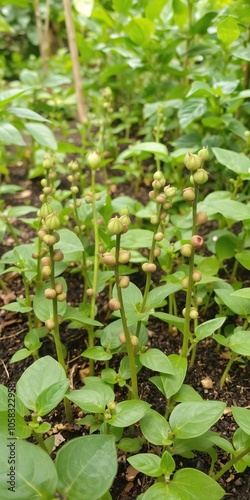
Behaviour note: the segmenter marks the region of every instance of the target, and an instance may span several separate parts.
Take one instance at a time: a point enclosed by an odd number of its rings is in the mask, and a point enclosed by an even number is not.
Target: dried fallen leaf
[[[224,410],[223,414],[227,416],[231,416],[232,414],[232,412],[231,407],[226,407]]]
[[[133,481],[133,480],[137,475],[140,472],[131,465],[129,465],[126,471],[126,477],[127,481]]]

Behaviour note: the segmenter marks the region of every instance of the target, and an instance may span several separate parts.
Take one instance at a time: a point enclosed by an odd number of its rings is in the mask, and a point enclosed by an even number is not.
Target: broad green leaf
[[[250,302],[248,298],[245,299],[241,297],[233,295],[230,290],[225,290],[215,289],[216,294],[222,302],[223,303],[236,314],[242,315],[243,316],[247,316],[250,312]]]
[[[239,330],[234,333],[227,338],[228,342],[227,344],[230,349],[238,354],[245,356],[250,356],[250,333],[249,331]]]
[[[19,131],[12,124],[8,123],[2,123],[4,122],[0,123],[0,142],[2,142],[5,144],[11,145],[12,144],[21,146],[25,146],[25,143]]]
[[[174,409],[170,416],[169,423],[172,430],[177,438],[182,439],[188,439],[202,435],[214,424],[215,424],[222,414],[226,404],[222,402],[214,401],[203,401],[201,402],[181,403],[177,406]]]
[[[172,3],[173,13],[174,15],[174,19],[177,25],[181,28],[185,25],[188,19],[188,7],[186,2],[182,0],[173,0]]]
[[[141,419],[140,424],[141,430],[146,439],[151,443],[155,445],[165,445],[170,444],[171,440],[169,437],[171,430],[169,425],[165,418],[156,411],[151,409],[149,409],[145,416]]]
[[[161,461],[160,457],[152,453],[141,453],[128,458],[127,461],[136,469],[144,474],[145,474],[151,477],[158,477],[162,475],[162,471],[160,466],[161,462]]]
[[[230,294],[232,298],[233,297],[236,297],[241,298],[250,299],[250,287],[245,287],[243,288],[238,290]],[[249,264],[249,259],[248,262]]]
[[[43,122],[49,122],[49,120],[43,117],[39,114],[29,109],[25,108],[18,107],[14,107],[12,108],[8,108],[8,113],[11,113],[18,117],[26,119],[28,119]]]
[[[149,230],[145,229],[129,229],[127,233],[123,234],[121,238],[121,244],[123,248],[127,248],[131,250],[133,249],[146,248],[151,248],[153,239],[153,232]]]
[[[49,455],[38,446],[19,439],[14,442],[15,456],[15,490],[9,490],[10,484],[7,483],[7,476],[10,472],[10,465],[8,461],[10,450],[9,446],[10,442],[6,438],[0,437],[1,452],[0,461],[0,497],[5,500],[12,500],[15,496],[20,500],[49,500],[55,496],[57,484],[57,473],[53,462]]]
[[[164,475],[168,475],[172,474],[176,467],[175,461],[174,460],[170,453],[167,451],[165,451],[162,456],[160,466],[161,464],[161,468],[164,474]]]
[[[22,416],[28,416],[30,413],[23,403],[15,393],[13,393],[13,389],[12,389],[1,384],[0,385],[0,410],[7,410],[10,401],[13,400],[13,406],[15,406],[15,410]]]
[[[124,401],[117,404],[110,420],[108,420],[108,423],[115,427],[126,427],[134,424],[143,418],[147,412],[150,408],[150,405],[146,402],[138,400],[132,400],[130,401]]]
[[[167,399],[168,399],[178,392],[185,378],[187,369],[187,360],[183,357],[176,354],[172,354],[167,357],[171,362],[172,366],[174,370],[174,375],[168,374],[163,374],[161,377],[162,382],[165,395]]]
[[[129,148],[130,153],[148,152],[155,155],[159,155],[165,157],[165,159],[168,155],[168,151],[167,148],[164,144],[156,142],[139,142],[141,143],[137,143]]]
[[[245,250],[245,251],[237,253],[235,255],[236,260],[244,267],[248,270],[250,270],[250,252],[247,250]],[[250,298],[250,293],[249,296]]]
[[[11,415],[9,409],[4,411],[0,411],[0,435],[8,436],[9,439],[11,439],[11,435],[14,438],[26,439],[31,436],[32,432],[31,428],[27,424],[23,417],[17,411],[13,416]]]
[[[55,250],[56,249],[60,249],[63,253],[66,260],[74,260],[78,258],[79,256],[79,252],[83,252],[84,249],[80,240],[74,232],[68,229],[64,228],[57,231],[60,236],[60,241],[54,245]]]
[[[45,125],[41,123],[25,123],[25,127],[26,129],[31,135],[35,140],[39,144],[53,150],[57,150],[57,142],[51,130]]]
[[[10,311],[22,313],[26,313],[32,311],[32,307],[28,307],[18,302],[14,302],[12,303],[11,303],[1,307],[3,309]]]
[[[219,317],[221,318],[217,318],[209,320],[197,326],[195,330],[195,337],[197,342],[198,342],[211,335],[218,329],[222,326],[226,319],[226,317]]]
[[[53,384],[49,387],[44,389],[39,395],[36,400],[36,410],[40,416],[44,416],[57,406],[64,397],[69,385],[69,380],[63,380]]]
[[[166,4],[168,0],[150,0],[145,10],[146,16],[149,19],[153,20],[159,17],[161,13],[163,8]]]
[[[17,217],[21,217],[30,213],[38,211],[36,210],[38,209],[32,206],[25,206],[19,205],[21,206],[12,207],[7,210],[7,217],[12,218]],[[32,248],[28,245],[20,245],[20,247],[25,248]],[[26,257],[25,261],[27,259],[27,255],[26,253]],[[31,256],[30,254],[29,257]]]
[[[181,285],[177,284],[165,284],[167,285],[159,286],[149,292],[147,297],[146,306],[147,309],[153,309],[161,306],[162,301],[168,296],[178,291],[182,288]]]
[[[216,275],[220,267],[220,264],[218,260],[215,256],[210,256],[212,257],[206,257],[199,263],[198,268],[201,271],[202,275],[206,275],[211,276]]]
[[[21,82],[32,87],[34,86],[35,87],[38,85],[40,85],[40,81],[38,72],[31,70],[27,68],[23,68],[25,69],[22,69],[19,75],[19,78]]]
[[[77,438],[70,441],[63,446],[57,454],[55,465],[57,470],[59,480],[58,487],[58,491],[69,500],[99,500],[110,488],[116,475],[117,469],[117,459],[114,436],[108,435],[91,435]]]
[[[197,81],[193,82],[189,91],[188,92],[186,97],[192,97],[190,96],[197,97],[209,97],[212,95],[214,95],[213,89],[207,84],[204,82]]]
[[[140,360],[143,366],[145,366],[150,369],[156,371],[163,373],[172,374],[173,376],[174,372],[174,371],[171,363],[166,355],[161,351],[159,349],[151,348],[152,349],[148,349],[145,353],[140,354]]]
[[[212,150],[218,162],[223,165],[237,174],[249,174],[250,170],[250,159],[243,153],[239,153],[221,148],[213,147]]]
[[[27,348],[22,348],[14,353],[14,354],[11,358],[10,363],[18,362],[19,361],[25,359],[31,355],[31,354],[30,350],[26,349]]]
[[[202,398],[199,393],[190,386],[186,384],[182,384],[181,388],[179,390],[176,394],[172,396],[173,400],[177,402],[193,402],[202,401]]]
[[[179,329],[179,331],[183,333],[184,327],[184,319],[177,316],[171,315],[167,313],[161,312],[156,312],[151,315],[167,323],[170,323],[175,326]]]
[[[71,306],[67,306],[66,310],[63,316],[63,321],[69,321],[67,320],[76,321],[84,325],[99,326],[103,326],[101,325],[103,324],[96,320],[92,320],[86,316],[85,316],[83,312],[77,308],[75,308]]]
[[[232,50],[231,53],[233,56],[246,61],[250,61],[250,44],[247,44],[245,47],[240,44],[240,46]]]
[[[87,412],[96,413],[104,413],[105,410],[108,404],[114,402],[114,392],[110,386],[104,383],[93,383],[89,382],[83,389],[72,391],[65,396],[76,404],[82,409]]]
[[[112,358],[112,354],[111,353],[106,351],[102,346],[95,346],[90,348],[89,348],[82,352],[81,355],[81,356],[86,357],[90,359],[102,361],[106,361],[111,359]]]
[[[39,320],[45,322],[49,319],[53,319],[53,300],[47,299],[44,294],[46,289],[51,286],[49,282],[37,288],[33,301],[33,307],[35,315],[37,316]],[[67,307],[66,300],[62,302],[57,302],[57,311],[62,317],[65,312]],[[56,282],[61,283],[65,292],[67,291],[66,284],[64,278],[60,277],[56,279]]]
[[[183,103],[180,108],[178,113],[178,117],[180,122],[180,126],[184,129],[195,120],[200,118],[206,113],[207,107],[205,99],[202,98],[198,99],[191,98],[183,102]]]
[[[16,389],[18,397],[19,397],[26,407],[35,411],[36,409],[36,402],[38,397],[44,390],[48,388],[54,383],[64,381],[66,380],[66,375],[64,370],[60,364],[50,356],[46,356],[37,360],[30,366],[26,369],[17,383]]]
[[[132,4],[132,0],[112,0],[113,7],[115,11],[120,13],[124,15],[126,15],[128,14]]]
[[[217,33],[220,40],[227,46],[228,46],[240,36],[240,30],[238,26],[238,24],[235,18],[230,16],[221,21],[218,25],[217,28]]]
[[[250,435],[250,413],[249,409],[240,407],[232,406],[231,408],[233,415],[234,418],[236,422],[243,431],[248,435]]]
[[[144,441],[140,438],[122,438],[117,445],[117,448],[121,450],[126,452],[130,452],[130,453],[139,451],[142,447],[142,441]]]
[[[222,215],[227,219],[230,219],[234,221],[239,221],[246,220],[250,219],[250,206],[234,200],[220,199],[220,203],[216,200],[209,197],[211,195],[208,195],[203,202],[198,203],[198,210],[203,210],[207,212],[208,216],[218,214],[218,213]]]
[[[155,30],[155,26],[153,21],[148,19],[138,17],[131,20],[126,26],[125,30],[131,40],[136,44],[140,46],[143,46],[148,45],[149,41]]]
[[[29,89],[22,90],[10,89],[9,90],[3,91],[1,91],[0,98],[0,107],[14,100],[20,96],[24,93],[28,91]]]
[[[212,12],[208,12],[202,17],[193,25],[191,29],[194,34],[198,33],[200,34],[204,34],[206,33],[208,28],[210,27],[212,23],[210,22],[217,16],[217,12],[211,11]]]

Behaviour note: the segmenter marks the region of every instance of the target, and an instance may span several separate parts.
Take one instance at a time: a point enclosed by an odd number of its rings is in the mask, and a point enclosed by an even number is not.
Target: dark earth
[[[219,386],[219,381],[227,362],[227,355],[223,348],[217,350],[215,341],[207,338],[198,345],[195,367],[188,371],[185,383],[190,384],[204,399],[225,401],[228,406],[223,416],[213,429],[230,440],[237,427],[231,415],[230,405],[249,407],[250,391],[250,377],[249,364],[246,358],[242,364],[236,362],[233,366],[222,390]],[[5,385],[10,381],[15,383],[19,379],[23,372],[32,362],[31,358],[10,365],[10,358],[19,349],[23,347],[23,338],[28,331],[27,318],[23,315],[0,309],[0,361],[1,365],[0,382]],[[126,460],[126,453],[118,450],[119,464],[118,473],[111,490],[113,500],[135,499],[151,485],[154,480],[135,471]],[[73,388],[80,388],[88,369],[88,361],[79,355],[86,347],[86,336],[83,330],[70,330],[63,324],[61,335],[68,352],[67,358],[71,382]],[[5,196],[5,206],[24,204],[28,201],[39,208],[40,180],[27,181],[25,169],[21,167],[10,168],[10,182],[21,186],[24,191],[12,196]],[[149,346],[157,347],[167,354],[178,353],[181,346],[181,336],[168,331],[165,324],[154,318],[149,324],[150,339]],[[247,500],[250,496],[250,469],[239,475],[232,468],[219,481],[226,492],[225,498],[231,498],[237,500]],[[64,442],[88,432],[86,428],[66,424],[63,406],[60,406],[46,419],[52,423],[51,433],[56,434]],[[147,379],[153,374],[144,368],[139,375],[140,397],[151,404],[152,408],[163,414],[165,410],[165,404],[162,395]],[[9,291],[0,290],[0,306],[13,301],[24,294],[23,286],[19,276],[9,272],[3,279]],[[193,459],[176,458],[177,467],[192,467],[205,472],[209,472],[210,456],[198,451]],[[65,277],[68,287],[67,301],[72,305],[79,304],[79,291],[82,287],[81,278],[78,274],[67,273]],[[97,319],[105,324],[108,298],[108,294],[104,291],[99,299]],[[19,221],[13,221],[13,225],[20,228],[22,243],[29,242],[32,235],[30,228]],[[39,355],[55,354],[51,339],[45,338]],[[0,247],[0,256],[14,245],[11,235],[7,234]],[[142,202],[147,203],[147,187],[142,184],[136,197]],[[115,196],[122,194],[132,195],[131,185],[119,185]],[[228,456],[221,450],[217,464],[217,470],[228,461]],[[144,273],[136,273],[136,285],[144,289]],[[141,452],[161,452],[154,445],[148,445]],[[215,316],[218,311],[209,309],[209,317],[203,317],[204,321]],[[123,390],[118,388],[116,395],[118,401],[123,399]],[[244,273],[244,281],[249,280],[250,276],[246,276],[247,270],[238,270]],[[79,417],[79,410],[74,407],[75,417]],[[100,363],[97,367],[97,374],[103,367]],[[177,310],[182,310],[183,304]]]

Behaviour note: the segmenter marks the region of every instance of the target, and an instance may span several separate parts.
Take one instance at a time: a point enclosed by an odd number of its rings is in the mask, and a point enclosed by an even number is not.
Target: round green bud
[[[184,200],[190,202],[194,201],[195,197],[195,192],[193,187],[188,187],[183,190],[183,196]]]
[[[190,314],[189,315],[191,319],[197,319],[198,317],[198,313],[197,309],[192,307],[190,310]]]
[[[53,213],[53,209],[52,208],[48,203],[44,203],[40,209],[38,210],[37,215],[39,218],[44,219],[49,215]]]
[[[120,249],[118,258],[118,262],[121,264],[125,264],[129,262],[131,256],[131,252],[130,252],[127,250]]]
[[[128,287],[130,283],[130,279],[129,276],[121,276],[119,279],[118,287],[119,286],[121,288],[126,288]]]
[[[49,330],[53,330],[55,326],[54,321],[52,319],[48,319],[47,321],[46,319],[45,325],[48,329]]]
[[[59,229],[61,224],[60,225],[60,221],[58,215],[54,212],[47,216],[45,220],[45,226],[48,230],[53,231]]]
[[[111,219],[110,220],[107,227],[110,234],[115,235],[121,234],[123,231],[123,225],[122,223],[117,216]]]
[[[58,282],[58,283],[55,284],[55,288],[56,294],[61,294],[63,292],[63,288],[62,284]]]
[[[202,246],[204,242],[203,238],[199,235],[193,235],[191,238],[190,242],[192,246],[192,247],[197,248],[198,248]]]
[[[66,299],[66,294],[67,293],[63,292],[59,294],[57,294],[57,301],[60,302],[64,302]]]
[[[46,266],[50,266],[51,265],[51,261],[50,257],[46,256],[41,259],[41,263],[42,267]]]
[[[52,246],[56,244],[57,243],[57,239],[55,235],[49,234],[45,234],[43,238],[43,242],[48,246]]]
[[[154,239],[154,240],[158,242],[163,241],[161,240],[165,237],[164,236],[162,232],[159,232],[155,234]]]
[[[158,247],[154,249],[154,257],[159,257],[161,254],[161,249]]]
[[[206,212],[202,211],[198,211],[196,217],[196,225],[201,225],[206,223],[208,219],[208,216]]]
[[[201,167],[202,162],[202,158],[195,154],[189,153],[187,153],[184,158],[184,163],[187,169],[191,171],[194,171]]]
[[[192,245],[190,244],[184,244],[180,249],[180,253],[185,257],[190,257],[192,253]]]
[[[155,264],[153,263],[147,263],[147,262],[142,264],[142,270],[147,273],[151,273],[155,272],[157,268]]]
[[[198,270],[194,270],[193,275],[192,273],[192,278],[194,282],[200,282],[202,278],[202,273]]]
[[[182,281],[182,285],[183,289],[187,289],[188,287],[189,281],[188,277],[184,278]]]
[[[209,147],[205,146],[200,150],[199,150],[197,154],[198,154],[198,156],[202,158],[203,161],[205,161],[209,159],[209,153],[208,148]]]
[[[70,190],[73,194],[77,194],[79,192],[79,188],[76,186],[71,186]]]
[[[154,215],[150,217],[150,220],[151,224],[155,225],[158,224],[159,220],[158,222],[158,216],[156,215]]]
[[[196,184],[201,185],[207,182],[208,178],[208,173],[202,168],[200,168],[196,170],[193,175],[193,179]]]
[[[114,266],[116,264],[116,260],[114,255],[110,252],[106,252],[102,254],[102,259],[103,263],[107,265],[108,266]]]
[[[62,251],[59,249],[58,249],[53,252],[53,261],[56,262],[60,262],[64,259],[64,255]]]
[[[88,153],[87,158],[87,165],[93,170],[97,169],[100,166],[101,160],[100,154],[96,151],[92,151]]]
[[[119,335],[119,339],[122,344],[125,344],[126,342],[126,337],[124,333],[120,333]]]
[[[55,298],[57,294],[55,289],[51,288],[47,288],[44,293],[46,298],[51,300]]]
[[[173,198],[171,197],[175,196],[177,189],[176,187],[167,186],[164,189],[164,191],[165,195],[169,198]]]
[[[46,266],[42,267],[42,276],[46,278],[50,277],[52,272],[52,270],[50,266]]]
[[[139,341],[139,340],[137,336],[133,335],[131,335],[130,338],[132,346],[136,347],[137,345],[138,347]]]
[[[121,305],[118,299],[112,298],[111,300],[110,298],[109,304],[109,308],[113,311],[120,310],[121,306]]]

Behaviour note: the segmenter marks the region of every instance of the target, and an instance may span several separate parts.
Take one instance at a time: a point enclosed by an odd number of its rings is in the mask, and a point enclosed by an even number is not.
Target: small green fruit
[[[184,158],[184,163],[187,169],[191,171],[194,171],[201,167],[202,162],[202,158],[199,156],[195,154],[189,153],[187,153]]]

